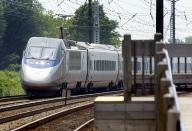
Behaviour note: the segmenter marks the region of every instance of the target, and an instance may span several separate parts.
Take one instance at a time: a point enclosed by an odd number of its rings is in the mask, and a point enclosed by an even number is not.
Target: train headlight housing
[[[56,66],[59,62],[58,60],[44,60],[30,59],[24,59],[24,64],[25,64],[31,67],[38,68],[45,68],[52,67]]]

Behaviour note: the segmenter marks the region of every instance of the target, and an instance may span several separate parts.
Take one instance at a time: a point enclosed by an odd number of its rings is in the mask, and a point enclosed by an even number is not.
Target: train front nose
[[[27,66],[23,66],[22,69],[21,74],[22,80],[24,85],[39,86],[50,86],[51,80],[51,68],[41,69],[37,69],[31,68]]]

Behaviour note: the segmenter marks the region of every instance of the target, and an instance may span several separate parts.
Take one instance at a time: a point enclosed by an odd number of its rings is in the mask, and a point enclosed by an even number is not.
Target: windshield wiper
[[[52,51],[51,55],[50,55],[46,58],[42,58],[42,60],[52,60],[51,57],[53,56],[53,52]]]
[[[24,57],[27,59],[35,59],[40,60],[40,58],[34,57]]]

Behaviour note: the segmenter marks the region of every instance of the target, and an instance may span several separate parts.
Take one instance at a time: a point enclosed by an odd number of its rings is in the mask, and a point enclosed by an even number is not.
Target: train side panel
[[[88,80],[94,83],[93,87],[106,87],[111,82],[115,82],[117,78],[118,69],[117,67],[118,59],[118,55],[115,51],[99,50],[90,50],[89,53],[89,66],[91,66],[89,72],[89,78]]]
[[[65,63],[66,70],[64,75],[65,79],[64,81],[68,83],[68,88],[75,88],[78,82],[81,82],[79,83],[84,84],[86,78],[87,70],[87,54],[86,50],[66,50],[66,65]]]
[[[118,81],[123,81],[123,60],[121,51],[118,51],[118,72],[119,70],[118,75]]]

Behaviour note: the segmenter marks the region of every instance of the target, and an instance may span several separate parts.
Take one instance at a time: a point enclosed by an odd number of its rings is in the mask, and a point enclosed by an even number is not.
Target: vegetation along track
[[[69,108],[74,108],[77,106],[81,106],[88,103],[93,102],[93,98],[97,96],[102,95],[119,94],[123,92],[121,91],[115,91],[111,92],[101,93],[85,95],[75,96],[68,98],[67,97],[67,102],[65,107],[65,102],[66,98],[62,97],[58,98],[47,99],[43,100],[39,100],[26,103],[17,104],[12,106],[11,105],[2,107],[0,107],[0,129],[7,130],[9,130],[14,129],[23,125],[28,124],[32,122],[37,121],[41,118],[48,117],[56,113],[67,110],[67,109],[72,110]],[[50,118],[52,119],[56,117],[54,116]],[[62,114],[58,115],[59,116]]]

